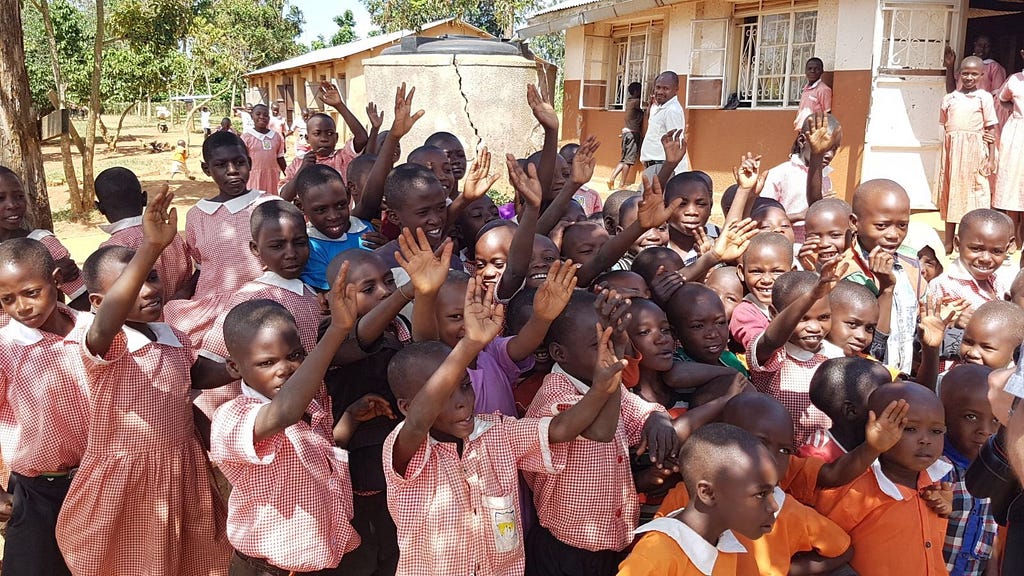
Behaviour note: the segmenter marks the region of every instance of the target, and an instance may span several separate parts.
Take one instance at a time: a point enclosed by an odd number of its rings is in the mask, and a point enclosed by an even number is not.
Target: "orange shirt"
[[[946,462],[939,460],[918,476],[918,490],[897,485],[884,475],[878,462],[853,482],[845,486],[821,491],[816,508],[849,533],[855,550],[851,566],[861,576],[913,575],[918,576],[944,576],[948,574],[942,551],[948,522],[930,510],[917,491],[936,482],[945,476],[952,467]]]
[[[675,518],[658,518],[639,528],[635,533],[643,534],[631,552],[619,566],[618,576],[729,576],[737,574],[738,562],[746,550],[730,530],[725,532],[719,537],[717,545],[710,544],[688,526]]]

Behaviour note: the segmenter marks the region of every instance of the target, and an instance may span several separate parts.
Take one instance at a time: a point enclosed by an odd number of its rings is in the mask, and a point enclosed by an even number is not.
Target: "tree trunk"
[[[4,38],[0,45],[0,163],[10,168],[21,177],[31,204],[31,221],[34,227],[52,229],[52,218],[46,186],[39,131],[32,109],[24,50],[20,0],[0,0],[0,30],[4,30]]]
[[[116,151],[118,141],[124,120],[126,116],[138,103],[138,101],[134,101],[128,106],[125,109],[120,116],[113,138],[107,142],[110,150]]]
[[[186,142],[186,146],[190,145],[190,140],[191,132],[190,127],[196,112],[217,98],[218,98],[227,92],[227,87],[225,87],[215,94],[211,94],[211,97],[198,103],[195,103],[186,117],[183,128],[184,138]]]
[[[77,219],[85,219],[93,207],[93,200],[95,196],[94,175],[94,157],[97,122],[101,108],[100,87],[102,72],[102,62],[103,44],[105,29],[104,0],[96,0],[95,4],[96,20],[96,32],[94,42],[94,58],[91,82],[89,111],[85,140],[85,148],[82,156],[83,176],[83,192],[80,204],[71,206],[72,218]]]

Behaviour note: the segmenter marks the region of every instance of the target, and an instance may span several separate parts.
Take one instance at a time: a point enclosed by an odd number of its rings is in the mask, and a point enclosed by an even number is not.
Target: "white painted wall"
[[[565,40],[565,53],[563,71],[565,80],[582,80],[583,70],[584,28],[581,26],[566,29]]]

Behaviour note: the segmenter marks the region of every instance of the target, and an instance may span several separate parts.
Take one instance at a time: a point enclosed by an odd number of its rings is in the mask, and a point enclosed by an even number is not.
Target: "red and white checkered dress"
[[[268,299],[281,303],[294,317],[302,345],[308,353],[316,346],[319,323],[323,317],[320,303],[312,289],[297,279],[285,279],[273,272],[268,271],[259,278],[245,285],[227,300],[223,312],[216,318],[210,331],[205,334],[199,354],[215,361],[223,363],[228,356],[223,334],[223,322],[228,312],[242,302],[260,299]],[[203,390],[196,399],[195,403],[210,419],[220,405],[238,396],[240,392],[239,381],[213,389]],[[329,398],[320,398],[323,403],[329,402]]]
[[[192,274],[192,264],[187,252],[185,241],[179,233],[174,239],[163,251],[154,266],[162,283],[163,302],[167,302],[171,300],[176,292],[189,281]],[[109,225],[101,225],[100,228],[109,233],[110,237],[99,246],[117,245],[136,250],[142,245],[143,235],[141,223],[142,216],[124,219]]]
[[[87,327],[75,328],[88,378],[92,415],[87,449],[58,519],[56,538],[70,570],[77,576],[114,574],[211,576],[227,574],[231,551],[225,532],[226,512],[219,496],[215,495],[209,464],[195,433],[189,393],[191,385],[188,372],[196,356],[185,335],[160,322],[149,325],[157,337],[156,341],[126,326],[116,338],[105,357],[92,356],[85,344]]]
[[[217,409],[212,422],[211,457],[233,486],[228,505],[228,538],[235,549],[250,557],[264,559],[275,567],[300,572],[314,571],[337,566],[344,554],[356,548],[361,540],[350,522],[353,515],[352,491],[347,451],[334,446],[330,409],[313,400],[307,409],[311,423],[301,420],[257,444],[252,441],[257,412],[270,401],[243,384],[243,394]]]
[[[473,574],[477,576],[522,575],[525,567],[518,475],[518,470],[530,471],[541,475],[557,473],[565,467],[567,451],[564,444],[554,449],[548,445],[548,430],[551,418],[519,420],[495,414],[478,414],[476,418],[474,432],[465,440],[461,458],[454,443],[443,443],[428,437],[410,461],[403,478],[393,468],[394,445],[403,423],[390,433],[384,444],[383,458],[389,509],[396,525],[401,553],[397,573],[406,576]]]
[[[260,276],[263,271],[262,265],[249,249],[251,239],[250,218],[253,208],[262,202],[280,200],[278,197],[254,190],[223,203],[201,200],[187,213],[185,241],[188,255],[192,260],[196,269],[201,269],[195,293],[191,300],[176,300],[168,302],[163,309],[166,321],[189,336],[194,346],[198,347],[231,296],[247,283]]]
[[[28,234],[28,238],[41,242],[48,250],[55,261],[66,258],[70,259],[71,256],[69,251],[52,232],[42,229],[35,229]],[[75,279],[67,282],[62,281],[59,287],[66,297],[69,302],[85,293],[86,289],[84,284],[84,280],[80,275]]]
[[[665,411],[662,406],[647,402],[623,388],[620,416],[614,440],[605,444],[581,437],[567,444],[568,460],[565,469],[557,475],[544,475],[525,472],[524,476],[532,489],[540,523],[564,544],[591,551],[612,550],[621,551],[630,544],[639,519],[639,503],[630,468],[629,447],[639,444],[644,425],[651,413]],[[527,411],[527,418],[553,416],[571,407],[583,397],[589,387],[566,373],[556,364],[548,375]]]
[[[957,258],[942,274],[929,282],[925,297],[938,298],[940,302],[947,302],[963,298],[975,310],[986,302],[994,300],[1002,300],[1009,292],[1011,284],[998,274],[992,274],[988,279],[979,282],[964,267],[961,260]]]
[[[811,403],[809,396],[809,382],[817,367],[830,358],[843,357],[842,350],[825,340],[819,353],[811,353],[798,348],[788,342],[776,351],[763,366],[757,363],[756,350],[763,336],[763,332],[753,340],[747,352],[747,357],[751,382],[759,391],[775,398],[788,410],[794,422],[794,448],[804,444],[812,433],[819,429],[830,429],[831,419]]]
[[[0,331],[0,452],[7,467],[23,476],[34,477],[44,473],[64,472],[79,465],[85,452],[89,426],[89,401],[85,373],[74,329],[67,338],[28,327],[11,319]],[[89,327],[93,314],[75,312],[59,304],[54,313],[63,314],[74,320],[77,329]]]

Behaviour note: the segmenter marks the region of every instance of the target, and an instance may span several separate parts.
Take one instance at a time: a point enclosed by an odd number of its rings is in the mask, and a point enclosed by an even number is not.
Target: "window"
[[[691,39],[690,72],[687,78],[686,101],[688,108],[717,108],[723,105],[729,23],[728,19],[718,19],[714,20],[696,20],[691,22]]]
[[[817,10],[809,10],[772,14],[761,14],[746,16],[739,25],[740,49],[737,89],[739,101],[751,107],[778,107],[798,105],[804,80],[804,67],[806,60],[814,55],[816,35]]]
[[[588,33],[584,39],[584,49],[583,76],[580,97],[580,109],[622,109],[628,96],[628,85],[634,82],[641,82],[641,94],[653,94],[653,82],[660,71],[663,34],[663,20],[630,24],[614,25],[604,34]]]
[[[882,42],[882,71],[902,71],[910,69],[927,70],[942,70],[944,48],[949,42],[950,32],[954,8],[952,4],[926,4],[894,2],[885,2],[882,8],[883,19]]]

